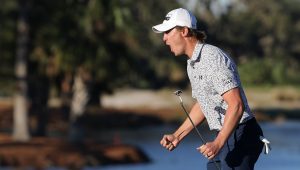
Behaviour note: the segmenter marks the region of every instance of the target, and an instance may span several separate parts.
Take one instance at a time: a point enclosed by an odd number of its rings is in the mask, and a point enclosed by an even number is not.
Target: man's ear
[[[187,37],[189,33],[189,29],[186,27],[184,27],[181,32],[181,33],[183,37]]]

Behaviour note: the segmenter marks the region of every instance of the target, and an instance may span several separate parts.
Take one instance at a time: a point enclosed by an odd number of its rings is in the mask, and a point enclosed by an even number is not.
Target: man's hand
[[[176,148],[179,143],[179,141],[177,137],[174,136],[176,135],[170,134],[166,135],[165,134],[160,142],[161,145],[168,150],[171,151]]]
[[[197,148],[197,150],[201,153],[207,158],[210,160],[214,158],[219,152],[222,147],[223,146],[221,146],[215,141],[211,142],[209,142]]]

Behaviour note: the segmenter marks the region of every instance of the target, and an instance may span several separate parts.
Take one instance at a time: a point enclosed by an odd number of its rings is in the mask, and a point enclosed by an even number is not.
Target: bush
[[[239,65],[238,68],[240,76],[242,83],[246,85],[250,85],[265,84],[271,81],[270,78],[270,70],[266,62],[261,62],[263,61],[256,58]]]
[[[265,85],[269,84],[276,85],[296,85],[300,83],[299,66],[300,65],[296,62],[288,62],[284,59],[279,58],[273,59],[275,58],[267,58],[261,59],[256,58],[249,60],[242,63],[238,66],[238,68],[241,80],[243,84],[251,86],[254,85]]]

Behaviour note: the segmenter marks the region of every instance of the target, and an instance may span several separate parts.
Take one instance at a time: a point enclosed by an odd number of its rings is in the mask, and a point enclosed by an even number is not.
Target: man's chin
[[[172,53],[176,56],[178,56],[178,52],[177,54],[176,52],[171,50]]]
[[[181,56],[183,54],[179,53],[171,52],[175,55],[173,56]]]
[[[175,55],[173,56],[178,56],[182,55],[182,54],[172,50],[170,51]]]

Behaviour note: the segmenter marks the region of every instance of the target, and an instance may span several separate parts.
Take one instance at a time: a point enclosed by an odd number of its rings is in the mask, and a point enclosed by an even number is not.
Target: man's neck
[[[192,38],[188,40],[187,40],[186,55],[189,56],[187,57],[191,59],[192,56],[196,45],[198,41],[196,38]]]

